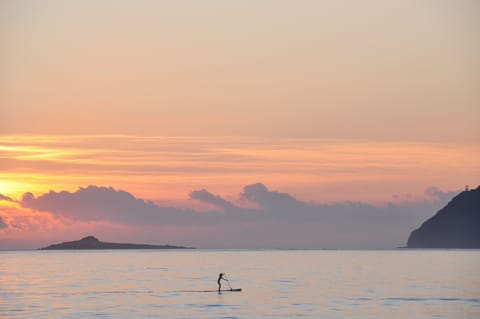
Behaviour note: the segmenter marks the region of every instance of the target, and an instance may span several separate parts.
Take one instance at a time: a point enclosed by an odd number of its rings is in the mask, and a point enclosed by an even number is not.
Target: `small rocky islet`
[[[130,243],[121,243],[103,242],[93,236],[88,236],[76,241],[64,242],[57,244],[52,245],[45,247],[39,249],[42,250],[70,250],[103,249],[192,249],[192,247],[165,245],[136,244]]]

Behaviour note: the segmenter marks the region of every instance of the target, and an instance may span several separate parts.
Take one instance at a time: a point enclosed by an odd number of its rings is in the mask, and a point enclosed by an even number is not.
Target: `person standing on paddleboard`
[[[221,290],[221,280],[227,281],[224,277],[224,273],[220,273],[218,277],[217,284],[218,282],[218,292],[222,291]]]

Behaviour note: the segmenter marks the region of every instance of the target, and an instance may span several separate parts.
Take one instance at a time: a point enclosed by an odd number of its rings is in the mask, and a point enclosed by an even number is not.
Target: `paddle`
[[[224,272],[224,277],[227,282],[229,286],[231,291],[233,290],[229,282],[228,278],[226,278],[226,274]]]

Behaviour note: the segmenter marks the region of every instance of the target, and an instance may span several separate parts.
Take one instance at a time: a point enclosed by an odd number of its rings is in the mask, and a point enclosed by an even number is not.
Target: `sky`
[[[377,1],[178,1],[8,0],[0,2],[0,225],[0,249],[32,248],[94,234],[102,240],[178,244],[203,248],[388,248],[404,246],[410,233],[468,185],[473,188],[480,184],[480,58],[480,3],[472,0]]]

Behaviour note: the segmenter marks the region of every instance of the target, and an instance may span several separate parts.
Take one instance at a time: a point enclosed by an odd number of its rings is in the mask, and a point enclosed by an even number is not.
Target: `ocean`
[[[318,250],[314,251],[288,250],[135,250],[69,251],[0,251],[0,318],[173,318],[438,318],[480,318],[480,250],[411,250],[400,249],[373,251]],[[216,292],[219,272],[226,272],[229,282],[223,282],[223,288],[242,288],[242,292]]]

